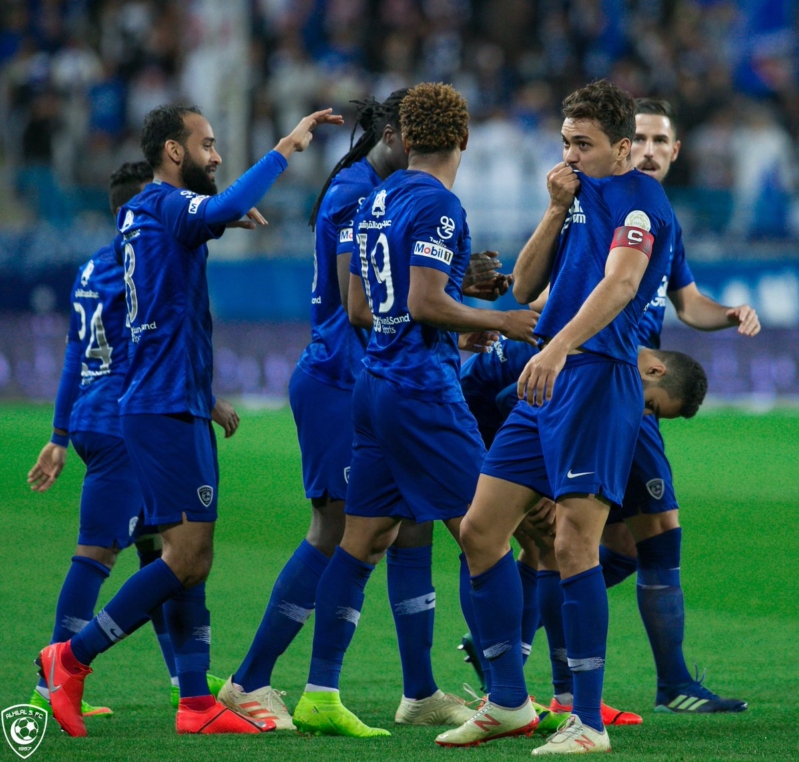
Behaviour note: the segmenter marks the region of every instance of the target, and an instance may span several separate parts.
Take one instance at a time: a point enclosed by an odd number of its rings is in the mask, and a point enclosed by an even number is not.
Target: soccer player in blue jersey
[[[271,687],[271,674],[277,660],[294,639],[315,607],[317,584],[344,532],[344,509],[353,438],[351,398],[356,376],[360,373],[369,332],[350,324],[345,308],[352,244],[353,219],[360,202],[388,176],[408,165],[399,130],[399,106],[407,90],[394,91],[382,104],[371,98],[357,103],[358,119],[354,130],[362,126],[363,133],[332,171],[319,196],[310,220],[315,232],[314,275],[311,298],[311,341],[299,360],[289,385],[289,397],[297,428],[306,496],[311,500],[311,520],[308,533],[278,576],[262,621],[245,660],[220,692],[220,702],[255,719],[273,719],[278,729],[295,729],[280,692]],[[462,700],[438,690],[432,671],[431,653],[435,598],[431,570],[432,523],[404,522],[388,554],[388,589],[396,624],[404,679],[403,698],[395,719],[402,724],[461,724],[471,713]]]
[[[80,522],[77,548],[59,596],[52,643],[65,641],[92,619],[100,588],[109,575],[120,551],[135,543],[142,567],[161,556],[161,543],[157,528],[143,525],[143,498],[121,435],[118,413],[118,400],[127,371],[129,336],[122,261],[113,245],[105,246],[80,268],[72,290],[72,310],[65,360],[55,409],[53,435],[27,476],[33,491],[46,492],[64,469],[70,439],[87,468],[81,493]],[[112,214],[137,194],[153,179],[152,168],[145,162],[125,163],[111,175],[109,193]],[[161,608],[154,609],[150,617],[174,685],[178,687],[174,655]],[[217,398],[212,417],[230,437],[238,425],[238,415],[226,401]],[[45,681],[41,679],[30,702],[50,711],[49,694]],[[83,702],[83,716],[107,716],[113,713],[106,707],[93,707]],[[219,678],[207,676],[216,692],[222,684]]]
[[[631,474],[621,509],[611,511],[603,536],[601,556],[604,573],[609,586],[622,581],[637,568],[638,574],[637,592],[639,607],[654,655],[657,673],[656,711],[695,713],[736,712],[746,710],[746,701],[722,698],[709,690],[690,674],[682,650],[685,621],[684,602],[679,573],[682,534],[670,468],[656,417],[648,416],[643,420]],[[665,276],[639,326],[639,342],[645,346],[659,348],[666,298],[670,299],[681,321],[700,330],[717,330],[734,326],[740,335],[752,337],[760,331],[760,325],[756,311],[746,304],[733,307],[724,306],[700,293],[686,261],[681,231],[678,223],[670,273]],[[675,113],[668,101],[642,98],[636,101],[636,132],[632,148],[633,163],[641,171],[663,182],[680,150]]]
[[[604,80],[577,90],[564,100],[562,129],[564,162],[547,176],[550,188],[555,175],[561,183],[540,224],[521,252],[514,269],[514,294],[523,304],[535,300],[551,281],[550,295],[535,329],[544,347],[528,362],[519,380],[519,391],[531,404],[518,404],[496,437],[483,466],[475,497],[461,528],[461,539],[468,559],[478,636],[489,664],[491,693],[481,710],[462,727],[438,736],[439,744],[472,745],[509,733],[523,725],[529,700],[523,674],[521,644],[522,589],[508,540],[528,513],[544,496],[557,502],[555,551],[561,571],[569,664],[574,672],[574,710],[566,725],[533,753],[540,754],[610,750],[600,711],[607,630],[607,595],[598,560],[599,542],[609,507],[622,501],[645,401],[637,365],[637,324],[667,269],[673,232],[673,212],[659,183],[632,168],[630,150],[635,128],[633,97]]]
[[[455,537],[471,497],[484,451],[474,420],[465,405],[458,381],[459,358],[455,331],[500,331],[519,340],[531,340],[533,316],[527,309],[505,313],[468,308],[462,304],[461,282],[470,260],[470,240],[464,212],[451,189],[468,136],[468,113],[463,98],[448,85],[421,84],[411,89],[399,105],[402,141],[409,158],[408,170],[395,172],[363,201],[353,223],[354,242],[348,293],[349,318],[358,323],[371,314],[373,329],[352,397],[354,435],[344,535],[319,581],[313,650],[308,683],[294,714],[294,725],[304,731],[356,737],[386,736],[388,731],[366,726],[341,703],[338,687],[342,662],[360,616],[366,584],[375,566],[395,539],[401,522],[443,520]],[[426,607],[432,603],[432,594],[407,606]],[[537,719],[531,707],[531,729]]]
[[[69,641],[48,646],[40,654],[40,666],[47,681],[54,717],[70,736],[87,735],[80,708],[85,678],[95,657],[140,627],[155,608],[165,603],[167,625],[176,657],[181,697],[175,724],[179,733],[256,733],[274,728],[274,722],[252,722],[227,709],[210,695],[206,679],[211,618],[206,607],[204,583],[210,571],[217,500],[218,470],[211,422],[211,324],[206,277],[207,240],[220,237],[226,224],[238,220],[259,201],[286,166],[288,157],[307,148],[316,125],[343,121],[326,110],[308,116],[268,154],[218,196],[213,175],[221,161],[211,126],[196,107],[164,106],[149,112],[142,131],[142,149],[156,180],[119,211],[118,226],[124,238],[126,300],[132,343],[130,362],[119,403],[122,434],[144,496],[146,523],[159,526],[164,543],[163,556],[133,575],[100,613]]]

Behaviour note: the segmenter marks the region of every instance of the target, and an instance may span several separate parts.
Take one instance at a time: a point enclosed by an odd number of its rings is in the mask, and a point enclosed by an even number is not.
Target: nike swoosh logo
[[[429,605],[435,602],[436,599],[434,595],[432,598],[426,599],[425,600],[425,605]]]
[[[574,473],[573,474],[571,470],[567,473],[567,478],[571,479],[574,478],[581,476],[588,475],[595,473],[596,472],[582,472]]]
[[[56,692],[62,688],[62,685],[54,685],[55,658],[51,662],[49,683],[50,687],[49,689],[51,694]]]

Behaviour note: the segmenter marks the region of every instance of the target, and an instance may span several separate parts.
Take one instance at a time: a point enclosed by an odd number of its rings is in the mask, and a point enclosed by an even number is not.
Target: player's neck
[[[389,158],[384,148],[382,143],[378,143],[367,155],[367,160],[379,177],[383,180],[387,178],[393,173],[394,169],[391,165]]]
[[[452,151],[426,154],[411,152],[409,159],[408,169],[410,170],[426,172],[440,181],[450,191],[454,183],[460,162],[461,154],[460,148]]]
[[[621,175],[625,174],[631,171],[634,167],[628,156],[615,163],[614,170],[612,173],[614,176]]]
[[[184,187],[182,176],[179,168],[175,171],[170,168],[161,166],[156,171],[155,169],[153,181],[167,183],[172,186],[178,188]]]

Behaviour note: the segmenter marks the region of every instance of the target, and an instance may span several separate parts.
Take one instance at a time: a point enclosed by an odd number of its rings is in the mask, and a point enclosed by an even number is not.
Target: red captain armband
[[[610,248],[622,247],[629,248],[638,249],[649,259],[651,256],[653,244],[655,239],[649,232],[639,227],[627,226],[622,226],[615,229],[613,240]]]

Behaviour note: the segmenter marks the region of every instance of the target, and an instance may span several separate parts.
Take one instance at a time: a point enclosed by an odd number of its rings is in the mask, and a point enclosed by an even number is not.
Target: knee
[[[480,550],[481,534],[467,513],[460,525],[460,540],[463,550],[467,556],[473,555]]]
[[[189,588],[204,582],[208,577],[212,568],[213,554],[212,549],[206,548],[189,551],[168,546],[164,551],[162,557],[184,587]]]
[[[79,545],[76,550],[75,556],[88,558],[101,564],[111,570],[114,566],[120,551],[118,547],[112,547],[108,548],[104,547]]]

